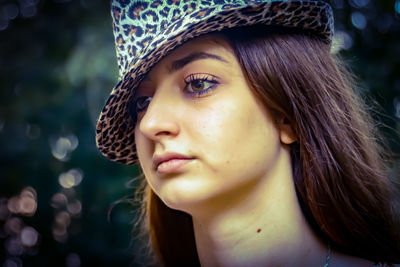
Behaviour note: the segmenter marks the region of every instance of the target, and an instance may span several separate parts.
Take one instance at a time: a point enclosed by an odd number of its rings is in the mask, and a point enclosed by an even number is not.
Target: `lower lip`
[[[174,172],[176,171],[186,164],[193,160],[194,159],[173,159],[163,162],[159,165],[158,164],[157,171],[159,173],[164,173],[162,174]]]

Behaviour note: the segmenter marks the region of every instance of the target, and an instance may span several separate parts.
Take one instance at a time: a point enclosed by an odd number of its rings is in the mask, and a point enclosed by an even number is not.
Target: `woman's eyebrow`
[[[176,60],[171,63],[170,71],[176,71],[182,68],[186,65],[194,61],[204,59],[215,59],[220,61],[224,63],[229,63],[228,61],[221,57],[217,55],[204,52],[194,52],[183,58]]]

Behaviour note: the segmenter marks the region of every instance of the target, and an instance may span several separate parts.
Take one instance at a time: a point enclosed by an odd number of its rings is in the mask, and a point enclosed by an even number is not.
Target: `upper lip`
[[[163,162],[174,159],[194,159],[191,157],[180,154],[172,152],[168,152],[158,155],[154,155],[153,158],[153,165],[155,169],[157,169],[159,165]]]

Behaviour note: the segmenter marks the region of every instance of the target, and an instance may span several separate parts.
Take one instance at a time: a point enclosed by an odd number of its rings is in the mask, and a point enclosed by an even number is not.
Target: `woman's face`
[[[272,118],[254,96],[229,45],[221,38],[213,36],[198,37],[180,47],[157,64],[148,74],[135,93],[136,107],[139,112],[135,132],[135,138],[139,160],[147,181],[153,190],[167,206],[190,213],[194,207],[207,203],[213,203],[232,194],[237,195],[249,184],[254,184],[267,177],[282,149],[279,133]]]

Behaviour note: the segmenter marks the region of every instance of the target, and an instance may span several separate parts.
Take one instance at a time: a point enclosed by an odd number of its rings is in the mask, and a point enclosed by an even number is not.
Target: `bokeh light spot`
[[[82,209],[82,205],[80,201],[78,200],[76,200],[74,201],[69,204],[68,203],[67,209],[70,214],[71,212],[71,214],[76,216],[80,214]]]
[[[367,25],[367,20],[365,16],[360,12],[353,12],[351,16],[351,21],[354,27],[361,30],[364,29]]]
[[[66,138],[70,141],[71,145],[71,149],[72,151],[76,149],[78,147],[79,141],[77,137],[75,135],[71,134],[72,135],[68,135]]]
[[[22,267],[23,265],[21,259],[16,257],[13,257],[8,259],[4,262],[3,267]]]
[[[3,10],[3,17],[10,20],[13,19],[14,19],[18,16],[19,12],[19,9],[17,5],[13,4],[9,4],[4,6],[2,12]]]
[[[400,0],[397,0],[395,3],[395,11],[397,14],[398,16],[400,13]]]
[[[33,216],[35,213],[37,209],[37,202],[36,200],[37,194],[35,189],[31,187],[27,187],[21,192],[20,197],[20,214],[22,214],[26,216]]]
[[[70,253],[66,258],[66,266],[69,267],[77,267],[81,266],[81,260],[79,255],[75,253]]]
[[[67,159],[67,154],[71,149],[72,146],[70,141],[66,138],[64,137],[60,137],[52,147],[52,155],[57,159],[62,161],[66,161]]]
[[[371,0],[351,0],[349,1],[350,5],[351,5],[356,8],[362,8],[368,5],[370,1]]]
[[[59,177],[59,184],[64,188],[71,188],[80,184],[83,178],[83,172],[80,170],[76,169],[72,169],[65,173],[61,173]]]
[[[343,8],[344,4],[344,0],[332,0],[332,2],[333,6],[337,9],[339,9]]]
[[[15,234],[19,234],[21,232],[23,225],[23,223],[21,219],[16,217],[9,217],[6,222],[4,228],[5,232],[11,235]]]
[[[37,204],[36,200],[30,197],[25,196],[20,198],[20,209],[19,213],[28,216],[33,216],[35,213],[37,208]]]
[[[62,242],[62,243],[66,241],[68,237],[67,228],[66,226],[62,225],[54,225],[52,231],[54,240],[59,241],[57,242]]]
[[[77,148],[79,143],[78,138],[74,135],[70,135],[63,137],[59,137],[55,142],[52,137],[50,140],[50,143],[52,155],[57,159],[64,162],[69,160],[69,153],[73,151]]]
[[[55,218],[55,222],[52,229],[53,236],[54,240],[58,241],[59,242],[66,242],[68,235],[67,229],[71,222],[71,218],[69,213],[66,211],[61,211],[56,214]]]
[[[8,201],[7,206],[10,212],[15,214],[19,213],[19,197],[13,196],[15,197],[10,198]]]
[[[36,194],[37,196],[36,190],[31,187],[27,187],[21,192],[19,196],[15,196],[9,199],[7,204],[8,210],[12,213],[17,214],[21,214],[27,216],[32,216],[35,214],[37,207]]]
[[[14,261],[10,259],[7,259],[5,263],[4,262],[3,267],[18,267],[17,263]]]
[[[26,6],[30,6],[38,4],[40,0],[19,0],[17,1],[21,4],[19,5]]]
[[[7,250],[11,255],[18,256],[22,255],[24,252],[24,248],[19,238],[15,237],[11,237],[7,239],[5,245]]]
[[[334,54],[338,53],[339,52],[344,49],[345,50],[346,50],[350,49],[353,45],[353,40],[352,38],[347,32],[343,31],[336,31],[334,35],[332,44],[331,49],[331,53]]]
[[[7,19],[1,18],[0,19],[0,31],[7,29],[8,25],[9,25],[9,21]]]
[[[37,193],[35,189],[33,187],[29,186],[29,187],[24,188],[21,193],[21,197],[29,197],[35,199],[36,199],[37,195]]]
[[[69,173],[64,173],[60,174],[59,179],[59,183],[62,187],[66,188],[70,188],[74,186],[75,185],[75,181],[74,177],[71,173],[67,172]]]
[[[55,221],[57,225],[62,225],[66,227],[64,228],[68,227],[71,221],[69,213],[65,211],[60,211],[56,216]]]
[[[21,241],[24,246],[31,247],[35,246],[37,243],[39,235],[37,231],[32,227],[24,227],[21,232],[20,237]]]
[[[34,5],[29,5],[21,7],[21,15],[26,18],[29,18],[35,16],[37,12],[37,7]]]
[[[55,194],[54,194],[51,200],[51,206],[54,208],[61,208],[66,206],[68,202],[68,200],[66,196],[62,193],[57,193]]]

